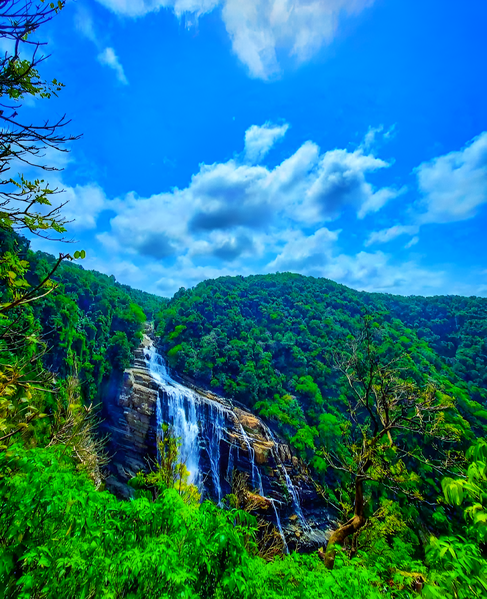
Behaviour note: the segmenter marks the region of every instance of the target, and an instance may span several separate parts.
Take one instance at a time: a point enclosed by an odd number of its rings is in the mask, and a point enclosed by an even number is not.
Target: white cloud
[[[178,17],[186,13],[191,13],[200,16],[211,11],[220,4],[221,0],[98,0],[98,2],[114,12],[118,14],[130,17],[140,17],[152,12],[158,11],[162,8],[171,8]]]
[[[442,223],[459,221],[471,218],[477,214],[479,207],[487,202],[487,130],[475,138],[461,150],[444,155],[422,164],[416,170],[419,189],[425,195],[421,207],[427,210],[418,216],[418,223]]]
[[[99,35],[97,34],[92,14],[85,6],[82,5],[77,7],[75,15],[75,27],[80,33],[94,44],[99,51],[97,59],[100,64],[107,66],[114,71],[119,82],[127,86],[128,81],[121,63],[115,51],[112,47],[105,47],[102,51],[103,45]]]
[[[341,231],[340,230],[332,231],[324,227],[318,230],[312,235],[307,236],[301,230],[291,230],[280,236],[287,241],[286,245],[275,259],[268,263],[267,268],[269,272],[292,270],[290,271],[304,272],[311,274],[321,272],[330,258],[333,247]]]
[[[345,15],[357,14],[373,4],[375,0],[97,0],[116,14],[137,17],[165,8],[171,8],[178,17],[185,13],[192,13],[198,17],[211,11],[218,6],[222,6],[222,18],[232,41],[233,49],[240,60],[247,66],[252,77],[267,79],[280,72],[276,51],[282,48],[301,62],[306,61],[325,45],[331,43],[336,34],[340,19]]]
[[[359,218],[364,218],[367,214],[379,211],[389,200],[394,199],[406,192],[407,188],[404,187],[398,190],[394,188],[384,188],[372,193],[368,192],[368,197],[363,203],[358,213]]]
[[[112,207],[110,203],[107,199],[103,190],[97,184],[91,183],[86,185],[77,185],[74,187],[63,187],[64,193],[59,196],[60,201],[69,203],[62,210],[63,215],[67,220],[74,221],[69,224],[69,230],[81,231],[84,230],[95,229],[97,224],[97,219],[102,211]]]
[[[99,236],[99,240],[113,251],[116,246],[120,252],[149,257],[166,263],[172,262],[179,256],[205,257],[223,263],[234,262],[245,256],[261,256],[275,245],[274,232],[297,228],[303,223],[314,228],[339,217],[346,206],[352,206],[361,218],[368,212],[378,210],[388,198],[396,196],[398,192],[387,188],[376,190],[365,180],[368,172],[387,167],[388,163],[360,151],[334,150],[321,154],[317,145],[308,140],[291,156],[272,169],[259,165],[242,163],[235,159],[222,163],[201,166],[186,188],[142,198],[129,194],[117,203],[117,215],[111,221],[111,231]],[[246,134],[246,150],[261,158],[275,140],[284,134],[286,126],[274,127],[251,127]]]
[[[280,71],[276,50],[283,49],[300,62],[306,61],[320,50],[323,45],[331,43],[336,34],[339,21],[343,14],[355,14],[372,4],[374,0],[245,0],[224,0],[222,14],[228,32],[232,40],[233,48],[238,57],[248,68],[251,76],[266,79],[276,74]]]
[[[360,252],[355,255],[340,255],[323,271],[323,275],[359,290],[405,294],[423,294],[440,293],[444,289],[446,281],[445,272],[432,270],[418,266],[413,260],[396,264],[390,256],[381,252],[370,253]]]
[[[307,191],[308,208],[312,202],[312,209],[305,218],[316,218],[316,210],[328,219],[336,218],[346,204],[357,208],[359,218],[364,218],[369,212],[376,212],[385,205],[387,201],[399,195],[400,191],[389,188],[385,188],[375,191],[372,185],[366,181],[366,173],[389,167],[389,163],[377,158],[370,154],[365,156],[360,148],[352,153],[342,149],[338,149],[324,153],[317,168],[317,176]]]
[[[85,37],[98,46],[98,38],[95,31],[93,19],[91,13],[85,6],[81,5],[77,5],[77,9],[75,15],[75,26],[78,31]]]
[[[382,124],[376,127],[369,127],[369,128],[360,146],[363,151],[369,151],[373,148],[377,146],[378,142],[388,140],[393,137],[395,130],[395,124],[392,125],[388,130],[384,131],[384,127]]]
[[[369,246],[375,243],[385,243],[392,240],[401,235],[414,235],[418,233],[419,227],[415,225],[396,225],[379,231],[371,232],[368,237],[365,243],[365,246]]]
[[[420,227],[425,224],[432,223],[440,224],[465,220],[474,217],[482,205],[487,203],[487,131],[472,139],[462,150],[452,152],[423,163],[414,170],[418,180],[418,188],[423,196],[414,209],[409,210],[410,225],[395,225],[386,229],[370,233],[365,246],[377,243],[385,243],[403,234],[414,236],[403,248],[408,249],[418,243]],[[366,146],[368,137],[372,138],[378,130],[370,129],[361,148]],[[378,191],[375,195],[387,193],[386,188]],[[363,203],[362,210],[367,207],[367,203]],[[399,193],[406,192],[405,187]]]
[[[415,245],[419,242],[419,236],[415,235],[404,247],[405,249],[409,249],[411,247]]]
[[[485,286],[461,285],[453,291],[444,271],[440,272],[421,267],[413,261],[394,263],[390,256],[381,252],[370,253],[344,254],[338,252],[326,233],[317,233],[308,243],[306,235],[291,231],[287,234],[288,242],[277,257],[266,264],[246,260],[220,266],[196,266],[186,257],[179,258],[173,266],[154,264],[149,274],[150,288],[154,292],[169,296],[182,287],[191,287],[204,280],[225,276],[247,276],[253,274],[265,274],[275,272],[296,272],[307,276],[324,277],[349,286],[358,290],[403,294],[436,295],[442,293],[460,293],[466,295],[480,294]],[[298,248],[300,252],[300,259],[296,259],[294,252]],[[329,231],[332,235],[339,233]],[[149,271],[146,265],[143,270]]]
[[[412,260],[399,265],[393,264],[390,256],[382,252],[367,253],[362,251],[354,255],[341,254],[336,251],[336,242],[339,231],[332,232],[322,228],[310,237],[300,232],[291,233],[289,240],[278,256],[266,266],[266,272],[287,271],[297,272],[308,276],[325,277],[359,290],[405,294],[439,292],[445,284],[445,272],[432,272],[420,267]]]
[[[113,48],[107,46],[98,56],[98,61],[102,64],[107,66],[114,70],[118,80],[121,84],[127,85],[128,81],[124,72],[123,66],[121,64]]]
[[[277,141],[283,138],[290,125],[286,124],[279,126],[267,123],[262,126],[253,125],[245,132],[245,157],[248,162],[253,163],[258,163],[264,158]]]
[[[278,271],[291,271],[313,276],[328,278],[360,290],[408,294],[426,294],[451,293],[486,295],[486,284],[448,281],[445,273],[427,269],[412,260],[399,263],[390,255],[380,251],[372,252],[344,253],[340,246],[341,229],[332,230],[328,224],[352,207],[358,218],[381,208],[384,200],[401,192],[387,188],[375,189],[367,180],[368,173],[388,167],[388,163],[371,154],[365,154],[362,146],[353,152],[341,149],[324,152],[312,141],[307,141],[290,156],[273,168],[243,162],[241,156],[223,163],[203,164],[185,188],[140,199],[134,192],[110,201],[96,183],[66,188],[66,195],[59,200],[71,200],[62,214],[77,221],[71,226],[75,232],[94,230],[102,211],[111,209],[116,215],[110,222],[110,230],[96,235],[100,244],[108,250],[107,257],[92,255],[92,247],[84,266],[107,272],[134,286],[169,295],[182,286],[191,286],[204,279],[227,275],[246,275]],[[396,225],[370,234],[365,244],[384,243],[402,235],[413,236],[404,248],[416,245],[421,222],[408,225]],[[459,169],[479,170],[482,160],[477,139],[462,153]],[[267,149],[278,136],[272,136],[255,150],[260,157]],[[469,159],[468,148],[473,148],[476,160]],[[265,126],[251,128],[260,135]]]
[[[125,260],[112,259],[109,261],[96,257],[91,257],[91,250],[87,250],[87,259],[81,263],[84,267],[102,272],[108,275],[114,275],[117,280],[123,281],[130,280],[132,285],[136,287],[146,278],[143,270],[132,263],[132,262]]]

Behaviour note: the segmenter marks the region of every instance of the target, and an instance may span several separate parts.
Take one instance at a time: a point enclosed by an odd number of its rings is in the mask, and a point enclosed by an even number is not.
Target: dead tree
[[[432,381],[423,386],[408,378],[400,364],[401,356],[386,360],[379,350],[380,333],[370,317],[366,317],[361,333],[349,343],[348,351],[335,357],[335,366],[349,384],[348,420],[343,429],[342,444],[334,450],[322,450],[322,455],[334,470],[348,474],[353,484],[353,516],[332,533],[325,553],[320,555],[328,568],[333,568],[336,552],[336,545],[343,545],[350,536],[356,536],[366,523],[364,485],[369,481],[374,481],[384,488],[421,502],[422,497],[417,487],[418,476],[408,470],[406,463],[413,461],[426,463],[442,473],[447,472],[453,455],[449,452],[441,452],[437,444],[438,460],[425,455],[424,448],[427,443],[451,442],[459,437],[459,431],[448,422],[447,414],[454,406],[453,399],[440,393]],[[403,446],[404,438],[412,435],[416,442],[413,453]]]

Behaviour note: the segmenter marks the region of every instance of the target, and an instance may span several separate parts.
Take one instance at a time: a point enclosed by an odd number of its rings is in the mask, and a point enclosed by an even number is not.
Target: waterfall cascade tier
[[[280,440],[260,418],[225,399],[205,390],[192,388],[170,373],[150,337],[145,335],[140,347],[136,350],[133,367],[125,371],[123,385],[106,410],[108,424],[105,428],[112,436],[112,449],[116,455],[110,467],[111,474],[106,485],[121,496],[129,496],[130,489],[125,482],[139,470],[147,470],[147,457],[157,458],[157,438],[161,435],[163,422],[172,425],[175,436],[181,439],[180,455],[190,473],[190,481],[197,485],[203,496],[219,503],[223,497],[231,492],[231,477],[234,469],[248,474],[249,483],[257,495],[263,496],[263,516],[272,520],[291,548],[298,547],[310,549],[325,544],[330,523],[330,517],[303,465],[291,453],[289,446]]]

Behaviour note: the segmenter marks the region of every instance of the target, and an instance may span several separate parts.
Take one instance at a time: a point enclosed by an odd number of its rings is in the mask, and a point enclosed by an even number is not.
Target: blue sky
[[[66,7],[44,30],[50,56],[42,73],[60,79],[66,86],[58,99],[31,103],[22,110],[36,118],[69,114],[71,131],[84,134],[69,154],[48,157],[65,170],[49,179],[65,189],[65,215],[75,219],[68,231],[88,253],[83,266],[115,275],[118,281],[166,296],[213,276],[291,271],[326,277],[360,290],[423,295],[454,294],[487,296],[486,234],[487,216],[487,35],[487,5],[484,0],[461,3],[446,0],[79,0],[68,2]],[[52,242],[34,241],[34,247],[55,253],[60,247]]]

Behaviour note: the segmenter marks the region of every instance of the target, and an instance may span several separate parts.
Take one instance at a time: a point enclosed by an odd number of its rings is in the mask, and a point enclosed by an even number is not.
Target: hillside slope
[[[74,374],[79,380],[85,400],[99,402],[102,398],[103,383],[114,370],[120,372],[131,364],[133,351],[140,342],[144,321],[153,318],[155,312],[163,307],[167,300],[116,282],[115,277],[84,269],[81,265],[64,260],[51,278],[57,286],[53,291],[27,308],[25,318],[30,314],[36,321],[49,350],[44,357],[44,365],[62,379]],[[32,288],[42,281],[52,269],[56,261],[53,255],[41,252],[31,252],[29,240],[12,232],[0,231],[0,253],[15,251],[29,264],[26,277]]]
[[[163,346],[172,365],[176,370],[239,400],[279,423],[282,432],[299,444],[298,433],[302,438],[307,427],[319,425],[323,410],[339,413],[344,410],[346,388],[336,372],[333,356],[345,346],[350,335],[357,335],[365,314],[372,315],[382,330],[381,351],[386,355],[407,355],[407,375],[422,383],[432,378],[446,391],[455,397],[462,412],[474,426],[483,427],[487,413],[483,406],[487,404],[487,298],[450,296],[406,297],[355,291],[332,281],[288,273],[245,277],[224,277],[203,282],[192,289],[178,291],[160,314],[157,323]]]

